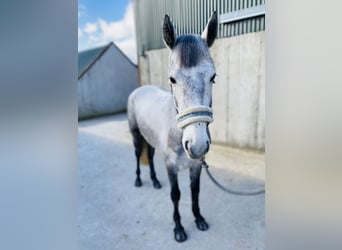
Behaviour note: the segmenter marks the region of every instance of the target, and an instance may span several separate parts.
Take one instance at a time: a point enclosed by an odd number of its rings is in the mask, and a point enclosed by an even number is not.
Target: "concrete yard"
[[[78,221],[80,249],[87,250],[135,249],[139,250],[150,249],[167,249],[226,250],[265,249],[265,195],[249,196],[238,196],[225,193],[215,186],[202,170],[201,182],[200,205],[201,211],[210,227],[208,231],[202,232],[197,229],[192,216],[189,174],[187,170],[179,172],[179,181],[181,193],[180,210],[183,225],[188,237],[187,241],[178,244],[174,239],[173,232],[174,223],[172,218],[173,208],[170,198],[170,190],[165,165],[160,155],[156,150],[155,163],[157,176],[163,187],[158,190],[153,188],[149,175],[149,168],[141,166],[143,186],[139,188],[134,187],[136,162],[130,133],[129,133],[126,114],[119,114],[79,122],[78,130],[79,166]],[[254,151],[237,149],[212,144],[211,149],[206,158],[212,173],[221,183],[232,188],[242,190],[253,190],[263,187],[265,179],[264,153]]]

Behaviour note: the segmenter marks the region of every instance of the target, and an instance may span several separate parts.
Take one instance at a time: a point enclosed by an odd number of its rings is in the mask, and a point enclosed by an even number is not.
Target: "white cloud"
[[[137,62],[136,47],[135,31],[134,16],[133,7],[132,3],[129,3],[126,9],[125,14],[122,20],[114,22],[109,22],[103,19],[99,19],[95,22],[91,23],[87,23],[81,31],[87,39],[87,45],[89,48],[108,43],[112,41],[135,63]]]
[[[81,29],[79,27],[78,30],[78,38],[81,38],[83,35],[83,33]]]
[[[134,18],[132,2],[127,6],[125,14],[123,19],[117,22],[105,22],[107,21],[101,19],[97,21],[102,31],[103,38],[109,38],[113,40],[116,40],[135,36],[135,31]]]
[[[91,34],[88,38],[88,39],[91,43],[97,45],[100,41],[101,44],[101,41],[99,39],[99,37],[92,35]]]
[[[86,27],[82,30],[85,32],[89,34],[91,34],[97,32],[98,28],[98,27],[97,23],[88,23],[84,26]]]
[[[86,8],[84,5],[80,4],[78,4],[78,18],[82,16],[83,16],[84,12],[85,14]]]

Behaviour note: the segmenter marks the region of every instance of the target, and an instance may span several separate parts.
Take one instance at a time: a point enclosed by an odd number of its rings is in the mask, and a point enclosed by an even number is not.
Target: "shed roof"
[[[78,53],[78,78],[80,78],[102,55],[110,46],[112,43],[112,42],[108,44],[107,45],[91,49],[84,51]]]
[[[118,50],[130,63],[136,67],[136,66],[113,42],[110,42],[110,43],[104,46],[99,47],[79,52],[78,55],[78,79],[80,79],[95,63],[108,49],[112,46]]]

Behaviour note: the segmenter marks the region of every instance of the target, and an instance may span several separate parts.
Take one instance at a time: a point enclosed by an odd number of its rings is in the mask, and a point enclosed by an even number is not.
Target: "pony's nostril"
[[[206,151],[208,152],[209,150],[210,145],[209,141],[206,141],[207,147]]]
[[[189,143],[188,139],[185,143],[185,148],[188,152],[189,150]]]

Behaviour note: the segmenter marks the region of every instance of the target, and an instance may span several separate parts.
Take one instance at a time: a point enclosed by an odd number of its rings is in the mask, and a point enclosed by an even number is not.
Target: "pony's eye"
[[[216,73],[211,77],[210,82],[215,83],[215,81]]]
[[[176,80],[172,77],[169,78],[172,84],[176,84]]]

